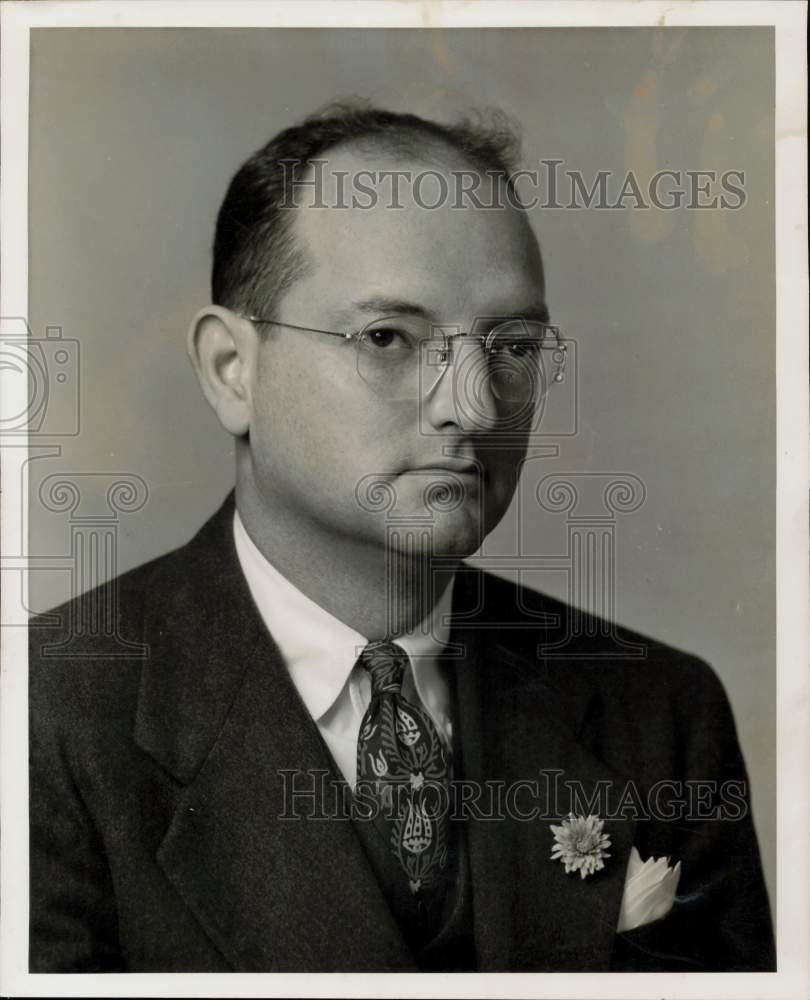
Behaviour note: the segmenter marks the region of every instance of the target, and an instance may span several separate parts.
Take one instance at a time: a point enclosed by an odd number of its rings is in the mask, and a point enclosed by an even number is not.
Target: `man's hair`
[[[448,149],[487,175],[503,179],[510,189],[520,144],[516,129],[501,111],[462,119],[453,124],[442,124],[410,114],[400,114],[356,102],[342,102],[329,105],[276,135],[245,162],[231,181],[217,218],[213,250],[212,303],[248,313],[270,316],[277,301],[296,279],[306,273],[307,259],[292,230],[295,212],[280,205],[289,203],[289,191],[285,192],[287,173],[292,163],[299,178],[313,160],[334,147],[361,144],[401,156],[424,156],[427,150]]]

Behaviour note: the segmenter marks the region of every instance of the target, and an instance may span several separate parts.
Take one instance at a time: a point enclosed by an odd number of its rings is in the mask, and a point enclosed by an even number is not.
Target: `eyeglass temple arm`
[[[254,323],[268,324],[296,330],[303,332],[313,332],[343,339],[352,339],[356,337],[356,334],[351,333],[331,331],[318,328],[313,328],[300,326],[254,315],[245,315],[244,318]]]
[[[552,378],[556,382],[564,382],[567,354],[567,347],[561,336],[559,326],[543,323],[544,331],[553,335],[555,343],[550,345],[545,344],[545,335],[540,345],[541,349],[550,349],[556,351],[557,369]],[[318,328],[304,327],[254,315],[246,315],[245,318],[254,323],[268,324],[304,332],[313,332],[346,340],[351,339],[357,339],[358,334],[325,330]],[[455,334],[442,334],[445,342],[471,335],[459,332]],[[489,335],[472,335],[485,347]]]

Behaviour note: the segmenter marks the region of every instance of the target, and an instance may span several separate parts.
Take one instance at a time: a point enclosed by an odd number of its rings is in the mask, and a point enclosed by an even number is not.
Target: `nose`
[[[487,358],[477,337],[464,336],[458,333],[445,333],[446,354],[438,375],[426,395],[423,408],[425,417],[433,429],[439,430],[454,426],[469,434],[487,432],[495,427],[499,418],[497,401],[492,392]]]

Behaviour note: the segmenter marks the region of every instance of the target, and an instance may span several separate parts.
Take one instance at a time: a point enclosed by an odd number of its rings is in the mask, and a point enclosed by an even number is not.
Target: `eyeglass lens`
[[[448,365],[452,363],[455,389],[465,389],[478,399],[486,386],[496,400],[508,407],[525,407],[541,394],[546,383],[543,356],[548,330],[545,325],[521,319],[502,322],[475,336],[452,334],[439,336],[427,321],[411,317],[397,317],[375,321],[364,328],[357,341],[357,368],[359,376],[377,393],[391,399],[403,400],[423,398],[437,382]]]

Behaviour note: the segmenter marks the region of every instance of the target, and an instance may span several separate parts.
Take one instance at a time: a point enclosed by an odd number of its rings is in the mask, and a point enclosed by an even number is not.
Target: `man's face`
[[[263,328],[266,338],[259,348],[249,435],[254,477],[269,519],[283,512],[285,521],[381,544],[394,521],[423,519],[430,528],[434,554],[469,556],[502,518],[514,493],[531,415],[505,439],[501,404],[474,379],[457,379],[449,367],[435,385],[429,379],[421,399],[400,399],[374,388],[359,376],[355,341],[272,326]],[[423,317],[436,326],[470,331],[477,317],[537,315],[545,297],[538,247],[524,218],[513,209],[450,209],[450,203],[429,211],[415,203],[403,183],[400,209],[392,209],[384,196],[372,210],[297,207],[294,231],[310,262],[310,272],[291,286],[274,311],[273,319],[299,326],[352,333],[386,316]],[[425,169],[425,163],[364,156],[348,149],[331,152],[325,178],[328,192],[332,171]],[[467,357],[472,342],[463,342],[456,363]]]

